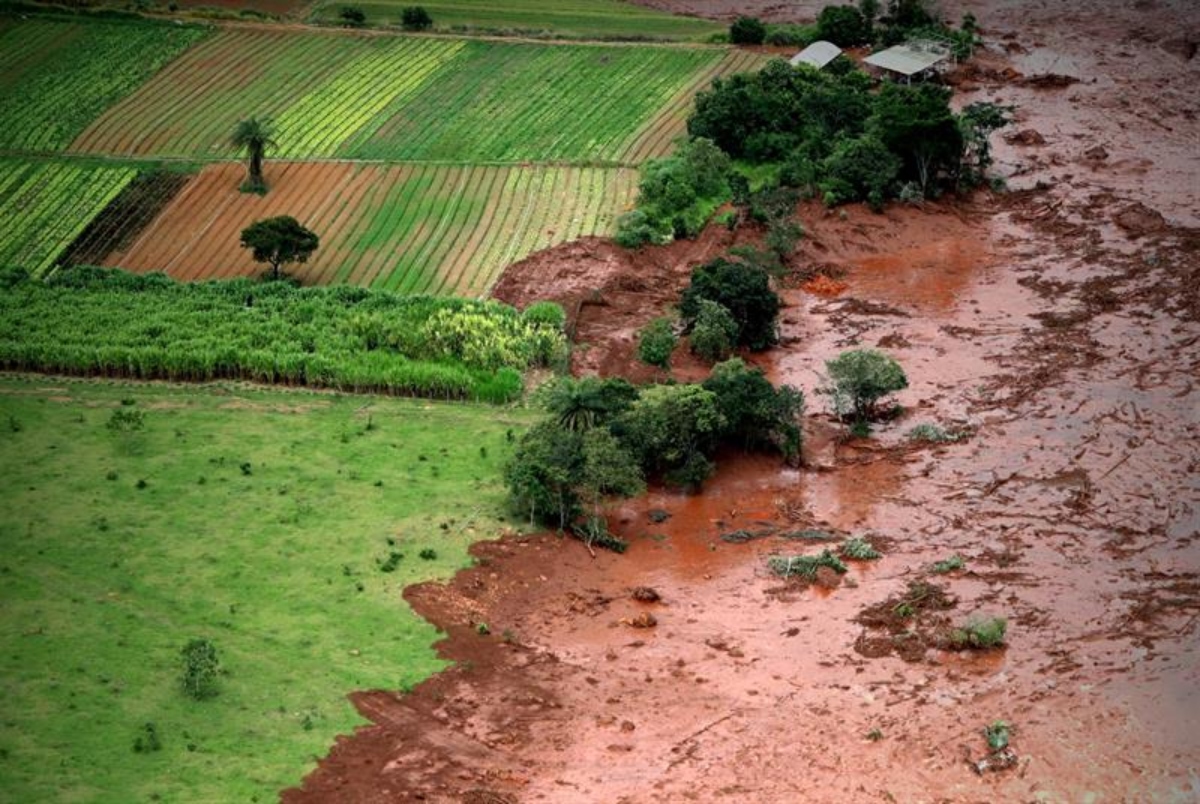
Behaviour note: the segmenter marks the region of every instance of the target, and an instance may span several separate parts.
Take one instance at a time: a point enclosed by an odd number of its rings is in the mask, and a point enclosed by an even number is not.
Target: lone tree
[[[258,221],[245,228],[241,234],[241,246],[252,249],[253,260],[270,264],[272,268],[271,279],[279,279],[281,266],[292,263],[304,263],[319,246],[319,237],[290,216],[279,216]]]
[[[248,162],[248,173],[247,178],[240,188],[243,192],[265,193],[267,189],[263,174],[263,163],[266,150],[278,146],[274,139],[275,131],[273,122],[268,118],[251,117],[237,123],[231,137],[231,142],[237,149],[246,151]]]
[[[433,25],[433,20],[425,8],[421,6],[411,6],[403,8],[401,16],[402,27],[406,30],[411,31],[422,31],[427,30]]]

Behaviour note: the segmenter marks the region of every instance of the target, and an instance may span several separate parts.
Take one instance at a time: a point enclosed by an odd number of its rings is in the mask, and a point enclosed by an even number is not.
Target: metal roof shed
[[[939,42],[925,41],[914,41],[892,47],[878,53],[873,54],[864,59],[864,63],[902,76],[909,80],[914,76],[925,72],[950,56],[949,48]]]
[[[789,62],[792,66],[798,66],[802,64],[807,64],[819,70],[835,59],[842,51],[839,47],[827,41],[822,40],[814,42],[791,58]]]

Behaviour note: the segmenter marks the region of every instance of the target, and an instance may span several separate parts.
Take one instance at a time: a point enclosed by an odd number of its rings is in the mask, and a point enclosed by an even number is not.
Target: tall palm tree
[[[246,152],[248,159],[248,176],[242,190],[254,192],[265,192],[266,186],[263,174],[263,162],[266,149],[278,146],[273,138],[276,132],[273,122],[270,118],[251,117],[237,123],[231,137],[231,143],[237,148]]]

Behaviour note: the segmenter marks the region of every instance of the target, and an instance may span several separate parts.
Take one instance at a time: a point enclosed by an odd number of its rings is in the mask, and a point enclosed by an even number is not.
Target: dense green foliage
[[[733,44],[748,45],[760,45],[764,42],[767,32],[766,26],[759,20],[753,17],[743,16],[736,19],[730,26],[729,35],[730,40]]]
[[[215,696],[218,691],[217,682],[220,669],[220,662],[214,645],[208,639],[191,639],[181,651],[182,669],[180,683],[185,694],[196,700],[201,700]]]
[[[791,462],[799,459],[802,439],[800,421],[804,411],[804,399],[800,391],[790,386],[773,387],[760,368],[747,366],[739,357],[714,366],[711,376],[701,386],[715,395],[716,404],[724,419],[723,437],[747,449],[775,449]]]
[[[427,30],[433,26],[433,19],[425,8],[421,6],[410,6],[402,9],[401,14],[401,24],[404,29],[410,31],[422,31]]]
[[[753,350],[766,349],[777,341],[777,318],[781,303],[777,294],[771,289],[768,275],[760,268],[741,262],[718,258],[695,269],[689,285],[682,294],[679,311],[686,321],[695,322],[700,314],[700,302],[705,299],[715,302],[727,310],[737,326],[736,342]]]
[[[818,14],[817,27],[818,38],[829,41],[841,47],[852,47],[869,43],[872,38],[872,26],[857,7],[847,5],[840,6],[827,6]]]
[[[628,249],[648,243],[665,243],[676,237],[695,237],[717,208],[731,197],[731,164],[729,158],[709,140],[695,138],[680,141],[673,156],[649,161],[642,168],[636,209],[622,216],[618,222],[617,242]]]
[[[836,358],[825,362],[831,385],[827,391],[831,394],[835,409],[841,416],[850,416],[859,422],[865,422],[875,415],[878,402],[891,394],[908,387],[907,378],[903,370],[895,360],[882,352],[872,349],[862,349],[843,352]]]
[[[639,334],[638,353],[639,359],[647,364],[661,368],[668,368],[671,355],[677,343],[677,338],[674,332],[671,320],[667,318],[656,318],[643,328]]]
[[[706,298],[698,299],[690,334],[690,349],[704,360],[715,361],[723,359],[731,353],[737,341],[739,327],[729,310],[719,303]]]
[[[282,267],[294,263],[305,263],[319,245],[319,236],[302,225],[294,217],[285,215],[256,221],[241,232],[240,239],[242,247],[251,249],[254,261],[271,265],[273,279],[279,279]]]
[[[299,391],[255,390],[235,383],[213,388],[10,377],[0,381],[0,476],[13,481],[0,484],[0,542],[4,544],[0,668],[4,691],[0,735],[0,800],[15,802],[271,802],[302,780],[335,740],[366,723],[346,696],[353,689],[406,689],[445,666],[431,646],[440,636],[400,596],[407,585],[447,577],[470,562],[468,545],[519,523],[508,515],[499,469],[531,419],[522,409]],[[219,694],[198,703],[181,691],[182,649],[190,639],[210,639],[220,658]],[[143,411],[145,428],[126,439],[105,426],[115,410]],[[394,552],[399,556],[391,572],[380,571]]]
[[[0,18],[0,121],[0,150],[29,152],[65,150],[80,132],[109,106],[130,93],[181,52],[207,35],[202,27],[141,22],[88,20],[65,22],[37,19]]]
[[[228,378],[444,398],[465,398],[504,402],[521,394],[521,371],[532,365],[547,365],[561,359],[566,342],[559,328],[526,318],[507,305],[448,298],[412,297],[348,287],[301,288],[285,283],[227,282],[177,283],[161,275],[132,275],[117,271],[78,268],[64,271],[44,283],[8,274],[9,289],[0,296],[0,366],[10,369],[178,380],[206,380]]]

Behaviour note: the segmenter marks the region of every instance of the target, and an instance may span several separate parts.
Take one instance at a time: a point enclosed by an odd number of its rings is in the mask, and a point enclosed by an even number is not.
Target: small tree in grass
[[[185,693],[196,700],[203,700],[217,695],[217,679],[220,669],[220,663],[214,646],[208,639],[192,639],[181,651],[183,668],[181,684]]]
[[[411,31],[422,31],[427,30],[432,27],[433,21],[431,17],[424,7],[418,6],[412,6],[403,8],[401,16],[402,27],[406,30]]]
[[[832,386],[824,390],[833,398],[835,411],[841,416],[852,416],[856,424],[863,426],[875,415],[878,402],[893,393],[908,387],[907,377],[898,363],[891,357],[877,350],[865,349],[844,352],[835,359],[825,362]]]
[[[238,122],[231,136],[231,142],[235,148],[246,152],[248,163],[248,171],[247,178],[240,188],[244,192],[265,193],[267,189],[263,173],[263,163],[267,149],[275,147],[277,143],[274,138],[276,132],[272,121],[268,118],[252,117]]]
[[[761,21],[753,17],[744,16],[739,18],[730,26],[730,41],[735,44],[743,44],[760,45],[764,42],[766,35],[766,27]]]
[[[362,8],[357,6],[343,6],[338,15],[346,27],[360,27],[364,25],[366,20],[366,15]]]
[[[270,264],[272,268],[272,279],[280,279],[282,266],[292,263],[304,263],[319,246],[319,237],[290,216],[280,216],[257,221],[241,232],[241,246],[252,249],[253,259],[257,262]]]

